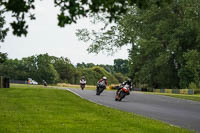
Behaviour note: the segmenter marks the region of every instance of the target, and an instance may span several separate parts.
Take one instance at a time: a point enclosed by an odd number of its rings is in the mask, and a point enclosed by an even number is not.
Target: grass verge
[[[65,90],[61,90],[50,88],[44,88],[41,86],[31,86],[33,85],[25,86],[13,86],[13,84],[11,88],[0,88],[0,133],[63,133],[115,133],[113,132],[122,133],[190,133],[191,131],[173,126],[167,124],[159,121],[139,116],[134,114],[121,111],[113,109],[92,103],[80,98],[69,92]]]
[[[58,83],[57,86],[60,87],[73,88],[75,88],[80,89],[80,85],[70,84],[62,83]],[[85,89],[90,90],[96,90],[96,86],[94,85],[86,85]],[[113,86],[116,86],[120,84],[110,84],[112,85],[108,85],[106,89],[109,90],[113,90],[109,87]]]
[[[149,94],[162,95],[173,97],[178,98],[179,98],[183,99],[196,101],[200,102],[200,94],[189,95],[187,94],[188,95],[184,94],[174,94],[164,93],[160,93],[152,92],[154,93],[148,92],[146,93]]]
[[[80,88],[80,85],[69,84],[63,83],[58,83],[57,86],[61,87],[74,88]],[[91,90],[95,90],[96,88],[96,86],[92,85],[87,85],[86,84],[85,89]]]

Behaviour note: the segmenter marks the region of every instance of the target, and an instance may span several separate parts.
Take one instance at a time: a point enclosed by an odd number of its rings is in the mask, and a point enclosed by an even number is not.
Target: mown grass
[[[191,131],[173,126],[167,124],[162,122],[139,116],[134,114],[121,111],[113,109],[92,103],[80,98],[69,92],[65,90],[61,90],[50,88],[44,88],[41,86],[31,86],[33,85],[25,86],[13,86],[12,84],[11,88],[0,88],[0,133],[115,133],[113,132],[120,133],[190,133]]]

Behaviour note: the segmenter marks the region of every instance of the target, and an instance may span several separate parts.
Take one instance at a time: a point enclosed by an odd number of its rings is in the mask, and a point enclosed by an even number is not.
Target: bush
[[[149,92],[153,92],[153,88],[147,88],[148,93]]]
[[[101,75],[94,71],[93,71],[89,68],[90,69],[86,68],[81,70],[81,75],[85,76],[86,78],[87,84],[90,85],[96,85],[97,81],[101,78]]]
[[[115,84],[119,83],[117,79],[111,74],[104,69],[103,67],[95,66],[96,67],[88,68],[95,72],[99,74],[101,77],[100,76],[98,80],[104,76],[106,76],[108,79],[108,83],[111,84]]]
[[[193,82],[190,83],[188,88],[191,89],[198,89],[197,85]]]
[[[141,91],[147,92],[149,90],[146,88],[141,88]]]
[[[120,73],[114,73],[115,78],[117,79],[119,83],[121,83],[126,80],[127,77]]]
[[[87,84],[90,85],[96,85],[97,81],[99,80],[104,76],[106,76],[108,79],[108,83],[111,84],[116,84],[118,83],[117,79],[103,68],[98,66],[94,66],[96,67],[88,68],[81,69],[79,70],[81,73],[81,75],[85,76],[87,81]]]
[[[194,89],[194,94],[200,94],[200,89]]]

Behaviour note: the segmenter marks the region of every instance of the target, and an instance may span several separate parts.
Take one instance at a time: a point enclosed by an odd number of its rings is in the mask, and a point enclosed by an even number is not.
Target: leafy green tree
[[[28,74],[29,75],[25,78],[27,79],[28,78],[32,78],[36,80],[37,80],[37,71],[38,67],[37,64],[37,60],[36,56],[29,56],[31,57],[22,58],[22,62],[24,66],[24,72],[25,70]]]
[[[3,14],[3,11],[0,10],[0,42],[3,42],[7,34],[8,30],[8,28],[5,28],[5,22],[6,24],[5,17],[1,14]]]
[[[24,71],[28,73],[28,76],[25,78],[31,78],[37,81],[38,82],[42,83],[43,79],[44,80],[48,83],[53,84],[51,83],[56,83],[59,79],[59,75],[54,67],[52,63],[51,56],[50,56],[47,54],[40,54],[40,55],[28,57],[27,58],[23,58],[22,61],[24,68],[23,72]]]
[[[103,13],[107,14],[106,17],[109,21],[114,21],[118,19],[123,14],[127,11],[130,6],[136,5],[140,8],[144,9],[146,8],[153,3],[155,3],[159,6],[163,3],[159,0],[154,1],[156,2],[152,2],[155,0],[103,0],[99,1],[93,0],[54,0],[54,3],[56,7],[60,9],[60,13],[58,15],[58,26],[63,27],[67,24],[76,23],[77,19],[91,15],[96,14]],[[8,28],[3,29],[5,21],[6,21],[5,14],[10,14],[14,18],[12,22],[10,22],[11,25],[13,30],[13,34],[17,36],[27,35],[28,31],[27,19],[34,20],[35,18],[34,12],[35,6],[35,0],[6,0],[2,1],[2,0],[0,2],[0,8],[1,6],[0,13],[0,41],[4,40],[4,39],[7,34]],[[173,0],[167,0],[169,3]]]
[[[78,71],[82,74],[81,75],[86,77],[87,83],[87,84],[92,85],[96,85],[97,81],[101,79],[104,75],[105,76],[108,78],[108,83],[110,84],[114,83],[118,83],[118,81],[112,74],[108,72],[102,67],[98,66],[95,66],[91,68],[86,68],[80,69],[80,67]]]
[[[120,59],[115,59],[114,62],[114,70],[115,72],[119,72],[123,74],[128,74],[129,71],[128,60]]]
[[[0,75],[2,75],[11,78],[9,79],[20,80],[26,80],[29,78],[31,78],[40,83],[44,80],[48,83],[50,84],[54,84],[58,82],[62,82],[74,84],[79,84],[79,83],[81,76],[85,76],[88,84],[96,85],[97,81],[103,77],[104,76],[108,77],[109,84],[114,83],[118,83],[121,78],[123,77],[122,74],[116,74],[117,76],[116,77],[111,73],[108,70],[114,67],[111,65],[101,65],[99,66],[92,63],[86,63],[88,64],[82,63],[79,68],[78,66],[77,68],[73,66],[68,58],[60,57],[50,56],[47,54],[39,54],[41,55],[36,55],[28,57],[22,58],[21,60],[15,59],[7,59],[3,62],[0,65]],[[107,70],[103,69],[105,68],[109,69]],[[84,66],[83,68],[81,67]],[[118,78],[120,79],[115,79]]]
[[[185,64],[180,70],[178,74],[179,74],[180,80],[180,86],[184,87],[182,88],[187,88],[191,82],[192,83],[194,84],[198,87],[200,87],[200,52],[199,52],[196,50],[190,50],[188,51],[183,54],[183,59],[184,57]]]
[[[7,54],[5,53],[0,52],[0,64],[6,61],[7,59]]]
[[[95,66],[95,64],[91,63],[87,63],[81,62],[83,63],[77,63],[76,67],[79,68],[90,68]]]
[[[112,74],[114,73],[114,66],[113,65],[109,65],[99,64],[101,65],[96,65],[102,67],[103,68],[108,72]]]
[[[118,83],[117,79],[103,68],[98,66],[94,66],[96,67],[90,68],[94,71],[97,72],[100,76],[98,80],[102,78],[104,76],[106,76],[108,79],[109,83]]]
[[[55,57],[51,57],[53,58],[51,62],[52,62],[54,66],[60,77],[60,80],[63,81],[70,83],[74,83],[77,79],[77,77],[75,80],[75,76],[76,78],[79,74],[77,73],[75,68],[71,63],[69,59],[61,57],[59,58]]]
[[[86,64],[83,62],[81,63],[77,63],[76,67],[79,68],[86,68]]]
[[[5,19],[5,14],[11,13],[11,16],[15,19],[10,23],[11,25],[13,30],[13,34],[18,36],[25,35],[27,34],[27,30],[28,26],[26,23],[26,19],[29,17],[31,20],[35,18],[32,12],[33,9],[35,9],[34,2],[34,0],[11,0],[3,1],[1,0],[0,3],[0,8],[1,6],[0,13],[0,28],[2,29],[4,26],[6,20]],[[1,33],[4,33],[2,34],[0,34],[0,40],[3,40],[7,34],[8,28],[3,29],[5,30],[0,30]]]
[[[129,40],[134,39],[131,52],[132,71],[132,75],[140,82],[149,84],[150,86],[164,88],[164,87],[171,88],[184,88],[188,86],[191,81],[191,72],[187,69],[185,69],[186,62],[184,60],[184,53],[191,49],[195,49],[199,52],[199,42],[198,38],[200,29],[197,25],[199,17],[196,13],[199,10],[198,3],[194,1],[176,1],[169,5],[164,6],[163,8],[159,8],[155,6],[153,6],[145,12],[137,9],[137,13],[133,15],[131,14],[127,15],[123,24],[125,28],[123,28],[126,37],[129,37]],[[127,28],[126,26],[131,23],[132,23],[131,27]],[[188,82],[183,85],[182,81],[188,81]],[[194,18],[193,22],[190,18]]]
[[[199,44],[200,30],[199,24],[200,24],[199,12],[200,2],[193,0],[189,1],[181,0],[178,1],[173,1],[169,4],[168,2],[164,1],[162,2],[162,6],[157,6],[157,4],[152,4],[148,6],[145,10],[141,9],[136,6],[131,8],[116,25],[112,26],[107,30],[103,32],[95,32],[93,31],[91,35],[87,30],[80,30],[77,35],[83,40],[86,41],[91,40],[92,44],[90,45],[89,52],[93,52],[97,53],[102,50],[113,50],[113,47],[121,47],[125,45],[131,44],[133,46],[129,51],[129,55],[130,75],[134,80],[136,82],[142,84],[147,84],[152,87],[159,88],[184,88],[188,86],[190,82],[195,82],[199,70],[195,66],[195,71],[189,67],[190,61],[197,57],[198,57],[196,53],[193,57],[186,56],[188,52],[195,49],[197,54],[200,50]]]
[[[21,60],[14,59],[16,60],[9,59],[4,62],[0,64],[0,75],[3,75],[12,79],[19,80],[27,80],[27,78],[31,78],[35,80],[41,84],[43,79],[44,80],[51,84],[54,83],[61,82],[74,83],[78,83],[80,78],[81,73],[77,70],[75,68],[71,63],[69,59],[61,57],[59,58],[54,56],[50,56],[47,54],[39,54],[41,55],[32,56],[24,58]]]
[[[115,78],[117,79],[119,83],[125,82],[124,81],[128,78],[126,76],[120,73],[114,73]]]
[[[52,63],[51,57],[47,54],[41,54],[37,56],[36,57],[36,63],[35,65],[37,66],[36,77],[38,78],[36,78],[39,82],[43,82],[41,81],[44,80],[48,83],[56,83],[59,79],[59,75],[54,67]]]
[[[24,80],[26,80],[28,75],[29,74],[25,71],[24,70],[24,66],[22,62],[22,61],[15,59],[16,60],[9,59],[4,62],[5,63],[0,64],[0,75],[3,76],[7,77],[11,79]]]
[[[85,68],[79,71],[82,73],[80,74],[86,77],[87,84],[90,85],[96,85],[98,80],[101,78],[101,75],[95,71],[94,71],[90,68]]]

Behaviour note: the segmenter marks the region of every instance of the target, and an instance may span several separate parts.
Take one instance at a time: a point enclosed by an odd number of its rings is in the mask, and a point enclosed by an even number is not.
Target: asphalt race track
[[[185,128],[191,129],[200,132],[200,102],[197,102],[188,100],[184,100],[165,96],[157,95],[146,94],[139,92],[131,92],[131,94],[130,95],[126,97],[120,102],[114,100],[115,95],[115,91],[104,91],[100,96],[96,96],[94,90],[86,90],[82,91],[81,89],[67,89],[70,91],[81,97],[89,100],[90,101],[100,104],[114,108],[138,114],[149,117],[169,123],[173,125],[179,126]]]

